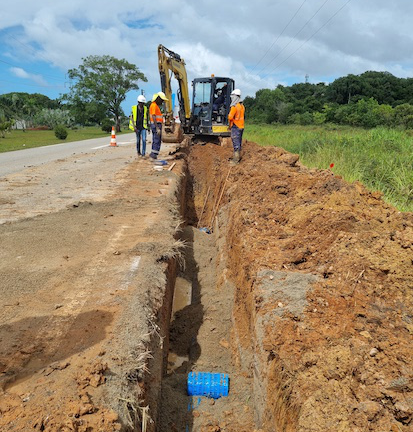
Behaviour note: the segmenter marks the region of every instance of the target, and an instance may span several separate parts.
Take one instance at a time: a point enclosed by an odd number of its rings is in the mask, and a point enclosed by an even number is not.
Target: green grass
[[[54,134],[54,130],[37,131],[29,130],[25,132],[18,130],[13,130],[9,133],[6,133],[5,138],[0,138],[0,153],[10,151],[37,147],[76,141],[102,137],[107,136],[110,140],[110,134],[103,132],[99,127],[86,127],[73,130],[68,128],[68,137],[64,140],[59,140]],[[130,132],[126,127],[120,134]]]
[[[340,175],[349,182],[360,181],[370,190],[378,190],[382,192],[386,201],[403,211],[413,211],[413,139],[408,132],[391,129],[379,128],[368,130],[347,127],[315,126],[291,126],[247,125],[244,136],[248,140],[254,141],[264,146],[279,146],[293,153],[298,153],[303,164],[309,167],[325,169],[329,169],[330,164],[334,163],[333,172]]]

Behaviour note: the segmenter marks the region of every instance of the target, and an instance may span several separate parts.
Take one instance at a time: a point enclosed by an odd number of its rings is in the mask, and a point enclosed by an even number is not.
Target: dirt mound
[[[257,426],[265,430],[302,431],[413,431],[413,368],[411,364],[413,321],[412,305],[413,267],[412,255],[413,237],[413,214],[399,212],[382,201],[380,193],[370,193],[359,183],[349,184],[330,171],[308,169],[299,163],[298,156],[290,154],[279,148],[262,148],[252,143],[246,143],[241,164],[231,169],[228,179],[230,150],[211,145],[193,147],[189,159],[190,172],[197,172],[195,189],[197,193],[192,212],[193,219],[199,219],[207,193],[209,197],[202,218],[202,225],[213,224],[216,230],[220,225],[213,222],[214,208],[225,185],[218,221],[227,219],[227,249],[230,269],[237,286],[234,315],[237,337],[233,337],[234,353],[249,349],[254,351],[254,360],[250,367],[254,374]]]

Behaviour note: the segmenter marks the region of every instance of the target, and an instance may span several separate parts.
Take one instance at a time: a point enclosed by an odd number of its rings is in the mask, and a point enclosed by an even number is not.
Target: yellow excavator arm
[[[171,78],[173,73],[179,84],[179,92],[178,97],[180,113],[180,119],[184,127],[190,121],[191,113],[191,106],[189,97],[187,75],[184,61],[180,56],[162,45],[158,45],[158,64],[161,80],[161,84],[162,90],[168,99],[166,102],[165,125],[166,127],[170,126],[173,128],[174,119],[173,114],[172,97]]]

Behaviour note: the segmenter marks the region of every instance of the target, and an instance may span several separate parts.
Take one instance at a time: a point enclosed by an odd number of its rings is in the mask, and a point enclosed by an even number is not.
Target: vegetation
[[[113,123],[110,118],[104,118],[101,123],[101,127],[102,131],[109,133],[112,129]]]
[[[36,114],[43,109],[50,109],[55,110],[60,108],[60,102],[56,100],[52,100],[46,96],[41,94],[31,94],[19,92],[4,94],[0,95],[0,117],[5,118],[8,120],[13,119],[17,119],[19,120],[24,119],[29,122],[33,120]]]
[[[40,125],[49,127],[50,129],[54,129],[58,125],[63,125],[68,127],[74,124],[73,119],[70,114],[69,110],[63,109],[50,109],[44,108],[38,112],[34,117],[36,125]]]
[[[401,210],[406,211],[413,211],[413,139],[410,133],[382,127],[366,130],[357,128],[325,126],[291,126],[247,125],[244,137],[250,140],[258,142],[263,145],[270,145],[282,147],[291,152],[299,154],[302,162],[309,167],[328,169],[334,163],[332,170],[350,182],[358,180],[371,190],[380,190],[387,201]]]
[[[5,138],[6,134],[6,132],[10,132],[12,125],[13,127],[13,123],[12,121],[8,121],[3,118],[4,119],[0,119],[0,136],[3,138]]]
[[[67,138],[68,134],[68,132],[64,125],[56,125],[54,129],[54,133],[57,139],[64,140]]]
[[[116,131],[120,131],[120,126],[121,118],[124,114],[120,104],[125,100],[127,92],[134,89],[139,89],[138,81],[148,81],[143,73],[134,65],[128,62],[124,59],[120,60],[105,54],[104,56],[89,56],[83,59],[83,64],[77,68],[68,70],[69,78],[75,81],[70,90],[69,94],[63,96],[62,100],[67,100],[70,108],[74,113],[76,118],[84,122],[87,120],[84,116],[92,116],[94,120],[102,120],[109,114],[115,118],[116,124]]]
[[[331,123],[369,128],[380,126],[406,128],[413,128],[413,78],[399,79],[386,72],[366,72],[360,75],[350,75],[337,79],[332,83],[328,85],[324,83],[312,84],[308,83],[296,84],[286,87],[280,85],[275,89],[263,89],[258,91],[254,97],[246,97],[244,102],[248,115],[249,120],[253,122],[270,124],[274,123],[303,125]]]
[[[24,132],[21,130],[10,130],[12,131],[5,134],[5,138],[0,140],[0,153],[9,151],[18,150],[56,144],[61,142],[55,135],[54,130],[27,130]],[[85,127],[71,130],[65,142],[69,142],[94,138],[107,137],[107,133],[102,131],[100,127]],[[107,143],[110,144],[110,138]]]

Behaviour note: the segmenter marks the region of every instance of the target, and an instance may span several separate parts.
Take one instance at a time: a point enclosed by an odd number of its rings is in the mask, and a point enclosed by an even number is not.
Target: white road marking
[[[107,147],[110,145],[108,144],[104,145],[91,148],[93,150],[102,148]]]
[[[91,148],[92,150],[108,147],[110,146],[110,144],[106,144],[104,145]],[[134,142],[132,141],[128,141],[126,142],[118,143],[117,145],[119,146],[132,144]]]

